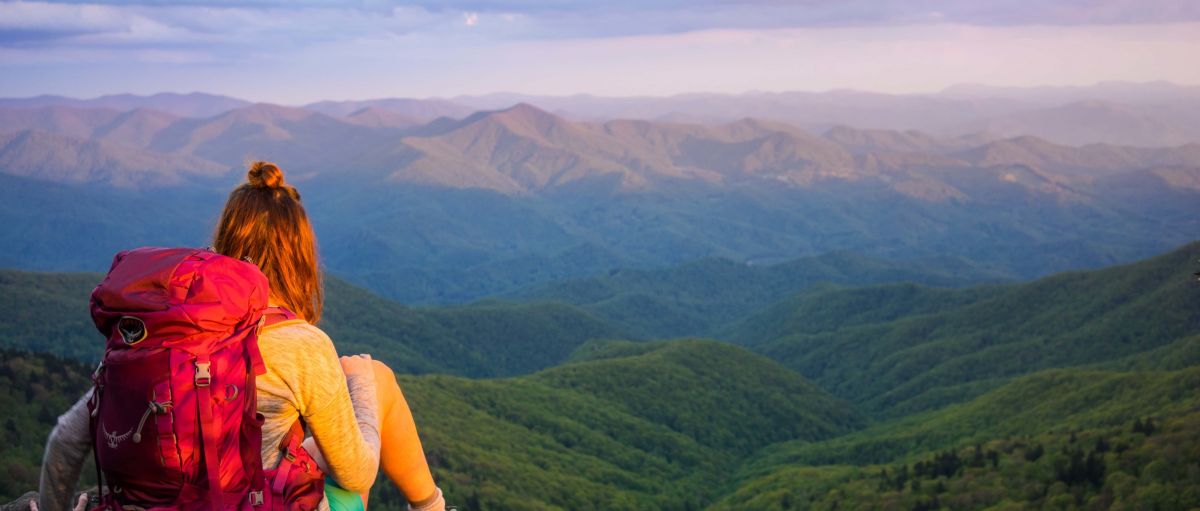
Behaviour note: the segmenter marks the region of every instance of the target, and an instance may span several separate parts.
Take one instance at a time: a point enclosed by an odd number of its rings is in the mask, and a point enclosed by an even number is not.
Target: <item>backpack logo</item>
[[[125,344],[129,345],[133,345],[143,340],[147,337],[147,331],[144,323],[141,319],[131,316],[122,316],[117,323],[117,329]]]
[[[127,439],[132,435],[133,431],[132,429],[123,434],[119,435],[108,432],[105,426],[101,424],[102,433],[106,437],[107,445],[111,448],[117,448],[120,442],[122,442]]]

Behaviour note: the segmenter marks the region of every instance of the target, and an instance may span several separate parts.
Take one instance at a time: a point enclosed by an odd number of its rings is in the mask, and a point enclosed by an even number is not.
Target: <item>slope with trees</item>
[[[737,336],[757,350],[796,369],[839,396],[859,404],[879,417],[893,417],[967,400],[1016,376],[1047,368],[1077,366],[1110,362],[1164,347],[1200,332],[1200,292],[1192,275],[1200,245],[1190,244],[1164,255],[1132,264],[1092,271],[1064,273],[1025,284],[955,291],[890,286],[838,291],[798,297],[749,320]],[[889,309],[901,312],[910,307],[912,314],[891,314]]]

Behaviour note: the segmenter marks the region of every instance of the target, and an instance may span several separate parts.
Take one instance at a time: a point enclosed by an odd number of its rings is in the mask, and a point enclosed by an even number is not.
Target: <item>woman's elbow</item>
[[[348,491],[361,494],[369,492],[377,477],[379,463],[377,457],[373,460],[365,460],[363,469],[350,474],[344,478],[336,478],[339,486]]]

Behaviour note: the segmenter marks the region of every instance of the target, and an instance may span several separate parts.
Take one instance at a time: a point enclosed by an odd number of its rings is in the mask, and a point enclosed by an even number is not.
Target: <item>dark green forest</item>
[[[1042,369],[1109,363],[1170,346],[1174,341],[1200,333],[1200,291],[1193,277],[1200,245],[1192,244],[1167,254],[1132,264],[1099,270],[1070,272],[1016,285],[950,290],[895,285],[831,291],[794,297],[747,319],[731,338],[795,369],[840,397],[862,405],[867,412],[882,417],[897,417],[970,399],[1019,375]]]
[[[665,269],[645,270],[634,269],[615,270],[600,276],[561,281],[529,287],[510,296],[520,300],[552,300],[570,303],[621,326],[638,337],[655,338],[719,335],[722,328],[797,292],[830,285],[855,286],[894,282],[909,282],[942,287],[1006,280],[1004,275],[952,257],[930,260],[897,262],[873,259],[847,252],[838,252],[773,264],[746,264],[724,259],[704,259]]]
[[[398,369],[437,479],[457,509],[897,509],[1128,509],[1193,510],[1200,501],[1200,286],[1193,277],[1200,245],[1194,244],[1135,264],[1061,274],[1026,283],[959,287],[963,282],[895,282],[870,285],[834,278],[802,278],[735,314],[702,323],[718,339],[630,340],[654,327],[658,310],[621,297],[651,292],[698,318],[721,302],[702,291],[735,286],[716,271],[706,285],[700,271],[672,288],[671,280],[621,272],[598,280],[596,296],[587,296],[588,285],[535,290],[515,301],[495,299],[453,307],[407,307],[336,279],[329,279],[325,327],[343,353],[369,351]],[[99,275],[0,271],[0,294],[11,313],[0,321],[5,476],[0,502],[35,488],[40,446],[55,418],[82,389],[99,341],[86,316],[86,297]],[[384,509],[403,508],[396,490],[381,482],[371,505]]]
[[[43,354],[33,354],[11,349],[0,349],[0,415],[0,500],[5,502],[37,487],[38,471],[47,434],[59,415],[67,410],[90,384],[91,368],[77,362]]]
[[[924,511],[942,509],[1043,509],[1180,510],[1193,509],[1200,501],[1200,412],[1164,419],[1149,416],[1107,428],[1049,430],[1039,434],[1013,436],[911,456],[901,462],[878,465],[788,466],[748,481],[710,508],[714,510],[737,509],[863,509]]]

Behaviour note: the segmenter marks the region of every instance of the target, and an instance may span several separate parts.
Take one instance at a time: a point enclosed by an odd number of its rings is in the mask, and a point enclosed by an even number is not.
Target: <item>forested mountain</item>
[[[905,509],[913,510],[958,509],[1139,509],[1188,510],[1200,503],[1196,474],[1200,452],[1200,416],[1194,413],[1185,416],[1164,418],[1138,417],[1116,426],[1079,429],[1058,429],[1035,434],[1000,438],[912,456],[898,462],[870,466],[836,465],[817,467],[793,464],[744,482],[708,510],[762,509],[766,510]]]
[[[508,380],[476,381],[442,377],[410,377],[401,380],[424,432],[427,449],[451,500],[471,509],[647,509],[698,509],[708,502],[747,452],[785,437],[815,439],[828,438],[862,423],[859,415],[785,368],[730,346],[709,342],[685,341],[660,344],[637,354],[569,364],[526,377]]]
[[[1045,368],[1106,363],[1168,347],[1171,343],[1200,333],[1200,292],[1193,276],[1200,249],[1194,242],[1167,254],[1133,264],[1085,272],[1069,272],[1028,283],[1000,287],[951,291],[908,286],[889,286],[827,291],[794,297],[746,320],[734,338],[814,379],[824,387],[880,416],[898,416],[962,401],[1003,384],[1007,378]]]
[[[1051,369],[1016,378],[970,401],[874,424],[870,427],[825,443],[795,442],[778,445],[746,468],[751,473],[766,467],[800,464],[807,465],[876,464],[956,445],[968,445],[1006,437],[1035,435],[1046,432],[1115,427],[1121,427],[1140,417],[1181,417],[1194,413],[1200,399],[1193,391],[1200,383],[1200,359],[1192,359],[1187,368],[1173,371],[1149,371],[1125,372],[1078,369]]]
[[[1191,240],[1200,215],[1194,214],[1196,192],[1130,176],[1126,185],[1111,185],[1133,209],[1111,210],[1096,206],[1032,201],[1017,209],[998,199],[995,204],[930,203],[887,193],[766,189],[717,190],[680,188],[670,192],[606,196],[512,197],[484,190],[391,187],[318,180],[299,184],[315,224],[325,266],[337,275],[389,297],[411,303],[462,302],[563,279],[601,275],[618,268],[665,268],[712,256],[740,262],[780,262],[832,252],[853,252],[867,257],[928,266],[943,261],[955,268],[974,267],[984,279],[1030,277],[1067,269],[1098,267],[1145,257]],[[7,250],[0,254],[0,265],[39,270],[102,271],[116,251],[140,245],[206,246],[229,185],[153,191],[115,189],[92,185],[69,185],[0,174],[0,219],[10,226],[0,236]]]
[[[848,253],[833,253],[774,264],[745,264],[723,259],[704,259],[661,270],[614,270],[603,276],[564,280],[536,286],[518,292],[511,297],[524,300],[554,300],[574,304],[636,335],[651,338],[715,335],[746,316],[789,295],[825,284],[856,286],[884,282],[909,282],[942,287],[955,286],[986,280],[1003,280],[1001,275],[988,275],[987,271],[960,260],[949,258],[901,263],[875,260]]]
[[[450,501],[471,509],[521,509],[599,507],[611,509],[761,509],[863,509],[900,504],[907,510],[937,500],[973,510],[1005,502],[1014,505],[1095,503],[1103,509],[1153,501],[1163,510],[1184,509],[1196,502],[1194,474],[1200,441],[1195,435],[1198,375],[1194,366],[1181,371],[1128,373],[1054,369],[1024,377],[962,405],[882,423],[856,431],[864,422],[852,409],[786,369],[732,346],[698,341],[664,343],[603,343],[591,346],[572,363],[525,377],[497,380],[472,380],[443,376],[408,376],[400,380],[417,419],[432,466]],[[39,442],[59,409],[87,385],[85,365],[9,351],[0,372],[8,389],[33,389],[33,394],[10,394],[5,403],[11,421],[32,420],[29,425],[8,426],[24,448],[4,452],[9,478],[0,498],[12,498],[35,484]],[[380,483],[373,499],[387,510],[397,503],[395,489]],[[57,370],[67,377],[47,378]]]
[[[40,464],[47,434],[59,415],[66,411],[90,385],[90,377],[93,366],[44,354],[33,354],[0,346],[0,406],[3,410],[0,418],[0,502],[6,502],[31,490],[36,490]]]
[[[656,343],[634,355],[576,362],[528,376],[494,380],[473,380],[444,376],[406,376],[399,379],[419,425],[428,458],[449,501],[470,509],[522,509],[595,507],[609,509],[695,509],[716,496],[717,484],[727,479],[740,460],[759,447],[782,440],[830,438],[860,426],[864,419],[850,408],[784,367],[730,345],[707,341]],[[8,427],[0,434],[20,445],[1,452],[10,477],[0,485],[0,500],[8,500],[36,486],[36,466],[44,436],[57,416],[88,386],[84,366],[46,356],[7,351],[4,364],[0,364],[0,403],[6,404]],[[373,502],[386,508],[398,504],[395,487],[379,484]],[[43,379],[64,373],[50,382]]]

